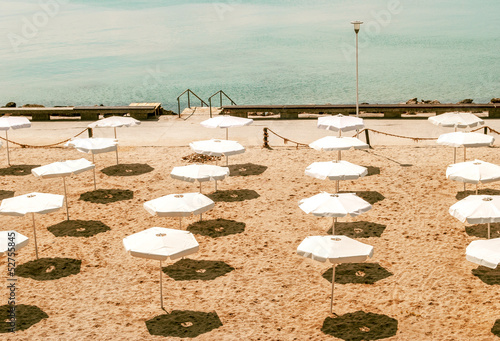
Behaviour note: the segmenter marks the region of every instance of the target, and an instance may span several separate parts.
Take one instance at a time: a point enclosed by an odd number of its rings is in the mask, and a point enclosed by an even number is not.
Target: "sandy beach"
[[[296,248],[307,235],[327,235],[332,219],[309,216],[299,209],[298,201],[323,191],[334,192],[336,183],[304,176],[304,169],[313,162],[333,160],[337,154],[286,144],[273,136],[270,150],[261,147],[263,126],[268,126],[290,139],[306,143],[333,133],[315,128],[316,120],[295,121],[259,121],[253,126],[229,130],[229,136],[247,147],[246,152],[229,158],[231,176],[218,184],[218,193],[212,183],[203,183],[203,193],[215,201],[215,208],[203,215],[203,223],[195,216],[184,219],[184,228],[193,232],[201,247],[197,253],[180,261],[164,264],[163,293],[166,310],[181,319],[174,326],[184,332],[202,333],[195,340],[341,340],[332,335],[330,307],[331,281],[331,265],[297,256]],[[28,315],[37,321],[25,330],[1,336],[5,340],[176,340],[181,338],[151,335],[146,322],[166,313],[159,308],[159,265],[157,261],[135,258],[126,253],[121,240],[127,236],[154,226],[178,228],[178,219],[152,217],[143,207],[143,203],[167,194],[198,191],[198,185],[172,179],[169,174],[173,167],[189,164],[181,158],[193,153],[185,141],[214,137],[224,138],[224,130],[198,129],[200,118],[185,120],[170,118],[159,122],[146,122],[138,128],[119,129],[120,167],[113,153],[96,155],[98,192],[93,192],[92,171],[67,178],[70,222],[66,223],[65,209],[35,217],[40,257],[53,259],[39,261],[38,269],[31,263],[35,258],[31,217],[2,216],[3,230],[14,229],[30,238],[30,243],[18,252],[17,304],[37,306],[42,312],[30,310]],[[373,149],[342,152],[343,159],[369,168],[369,175],[357,180],[340,182],[340,191],[356,193],[374,206],[371,210],[357,217],[340,218],[336,232],[375,247],[374,257],[365,263],[340,265],[337,269],[334,311],[340,316],[352,313],[371,316],[374,323],[382,323],[381,332],[365,324],[352,328],[348,340],[365,340],[368,335],[389,340],[494,340],[493,326],[500,317],[500,269],[490,270],[465,261],[465,249],[471,241],[486,238],[486,225],[463,224],[448,213],[449,207],[476,189],[470,184],[464,194],[462,184],[445,178],[446,167],[453,162],[453,149],[436,145],[434,141],[421,142],[373,137]],[[10,169],[3,156],[0,172],[2,198],[34,192],[63,194],[62,179],[39,179],[30,174],[31,168],[57,161],[92,156],[67,148],[21,148],[12,146]],[[12,140],[40,145],[70,137],[85,128],[88,122],[35,123],[32,128],[9,132]],[[367,120],[367,126],[411,136],[433,137],[452,130],[436,127],[424,120]],[[499,136],[493,147],[468,149],[467,158],[499,163]],[[480,193],[500,195],[500,182],[480,186]],[[6,260],[2,269],[4,281],[0,294],[5,305],[8,297]],[[195,322],[177,311],[209,312]],[[500,224],[492,224],[492,237],[500,237]],[[147,126],[162,125],[163,131],[148,133]],[[111,130],[96,130],[96,136],[111,136]],[[499,120],[488,120],[486,124],[499,130]],[[43,133],[43,128],[52,124],[53,131]],[[201,320],[212,321],[209,326],[202,325]]]

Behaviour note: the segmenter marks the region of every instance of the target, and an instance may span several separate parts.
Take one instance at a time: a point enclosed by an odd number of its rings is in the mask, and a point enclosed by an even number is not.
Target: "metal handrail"
[[[222,107],[222,102],[223,98],[222,95],[223,95],[228,99],[231,101],[231,105],[236,105],[236,104],[223,90],[219,90],[211,96],[209,98],[210,116],[211,119],[212,117],[212,97],[216,96],[218,93],[220,96],[220,106],[218,107]]]
[[[180,106],[180,98],[186,93],[187,93],[188,101],[188,107],[191,108],[190,101],[190,94],[194,95],[199,101],[200,99],[200,105],[202,106],[204,105],[208,107],[209,105],[204,101],[190,89],[187,89],[177,97],[178,107],[178,113],[179,117],[181,115]]]

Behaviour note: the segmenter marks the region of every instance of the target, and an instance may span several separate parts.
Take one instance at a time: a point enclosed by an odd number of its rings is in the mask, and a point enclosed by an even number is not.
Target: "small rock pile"
[[[182,157],[182,160],[191,163],[205,163],[211,161],[217,161],[221,160],[221,157],[211,156],[204,155],[195,153]]]

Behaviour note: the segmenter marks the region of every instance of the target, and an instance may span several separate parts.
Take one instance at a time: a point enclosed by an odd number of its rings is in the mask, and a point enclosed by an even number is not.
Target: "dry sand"
[[[472,241],[486,236],[486,226],[467,226],[449,215],[448,208],[463,196],[461,183],[445,179],[445,167],[452,162],[452,148],[416,145],[377,147],[371,151],[344,151],[343,159],[370,168],[370,175],[358,180],[341,182],[341,191],[353,191],[373,203],[373,209],[357,218],[339,218],[338,232],[374,246],[376,255],[365,264],[338,267],[334,309],[339,316],[360,311],[389,316],[389,320],[382,330],[398,329],[388,340],[495,340],[492,328],[500,316],[500,270],[487,270],[465,260],[465,248]],[[222,326],[198,336],[198,340],[336,340],[322,332],[323,322],[328,321],[331,284],[322,275],[332,267],[296,255],[296,248],[307,235],[326,235],[332,220],[307,215],[298,208],[298,201],[324,191],[334,191],[335,182],[317,180],[304,175],[305,167],[315,161],[334,159],[335,154],[281,145],[271,150],[251,146],[245,154],[229,157],[233,176],[219,183],[220,192],[212,196],[214,184],[203,184],[203,192],[216,200],[215,208],[203,215],[204,220],[226,219],[222,230],[217,223],[196,224],[198,216],[184,219],[184,227],[193,231],[200,245],[200,251],[182,262],[184,268],[175,273],[185,279],[195,276],[219,277],[209,280],[175,280],[167,274],[163,277],[165,307],[168,312],[189,310],[217,314]],[[142,175],[120,176],[115,174],[134,174],[122,170],[106,176],[103,169],[115,165],[114,153],[96,155],[98,190],[102,200],[122,199],[105,204],[82,201],[80,195],[93,190],[91,171],[67,179],[71,220],[100,221],[86,225],[86,229],[50,227],[65,221],[65,209],[46,215],[36,215],[37,233],[40,257],[81,260],[80,272],[54,280],[56,272],[71,273],[71,267],[33,270],[22,265],[35,259],[31,217],[2,216],[3,230],[14,229],[30,238],[30,243],[17,254],[18,267],[27,275],[45,275],[46,280],[19,277],[17,303],[38,307],[49,316],[25,330],[0,336],[9,340],[163,340],[167,338],[150,334],[145,322],[165,313],[159,307],[159,265],[157,261],[135,258],[125,252],[121,239],[131,234],[155,226],[178,228],[178,220],[150,216],[143,208],[144,202],[167,194],[198,191],[197,185],[172,179],[169,175],[172,167],[187,164],[181,158],[191,153],[188,147],[122,147],[120,152],[121,163],[149,165],[153,170]],[[62,179],[41,180],[31,175],[14,176],[1,169],[2,196],[19,195],[35,191],[63,194]],[[14,148],[11,156],[14,164],[43,165],[56,161],[90,156],[63,148],[29,149]],[[498,163],[498,147],[470,149],[468,157]],[[349,332],[353,336],[377,331],[373,326],[360,325]],[[195,271],[198,264],[189,260],[223,262],[210,269],[211,263],[200,263],[206,271]],[[482,186],[494,194],[500,194],[500,183]],[[8,293],[5,280],[0,293],[6,304]],[[492,227],[492,235],[500,238],[500,225]],[[204,329],[196,323],[183,329]],[[83,236],[57,236],[74,232]],[[2,272],[6,278],[6,262],[4,257]]]

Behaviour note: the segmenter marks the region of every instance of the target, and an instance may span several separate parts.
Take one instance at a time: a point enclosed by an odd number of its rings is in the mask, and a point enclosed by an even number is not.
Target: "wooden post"
[[[267,148],[270,149],[270,147],[268,143],[269,142],[268,139],[268,128],[266,127],[263,128],[264,133],[264,137],[263,138],[264,142],[263,144],[263,148]]]
[[[369,133],[368,129],[365,129],[364,132],[365,132],[365,136],[366,142],[369,146],[371,149],[372,147],[370,143]]]
[[[92,128],[89,128],[87,129],[88,133],[88,137],[91,138],[93,137],[93,132]]]

